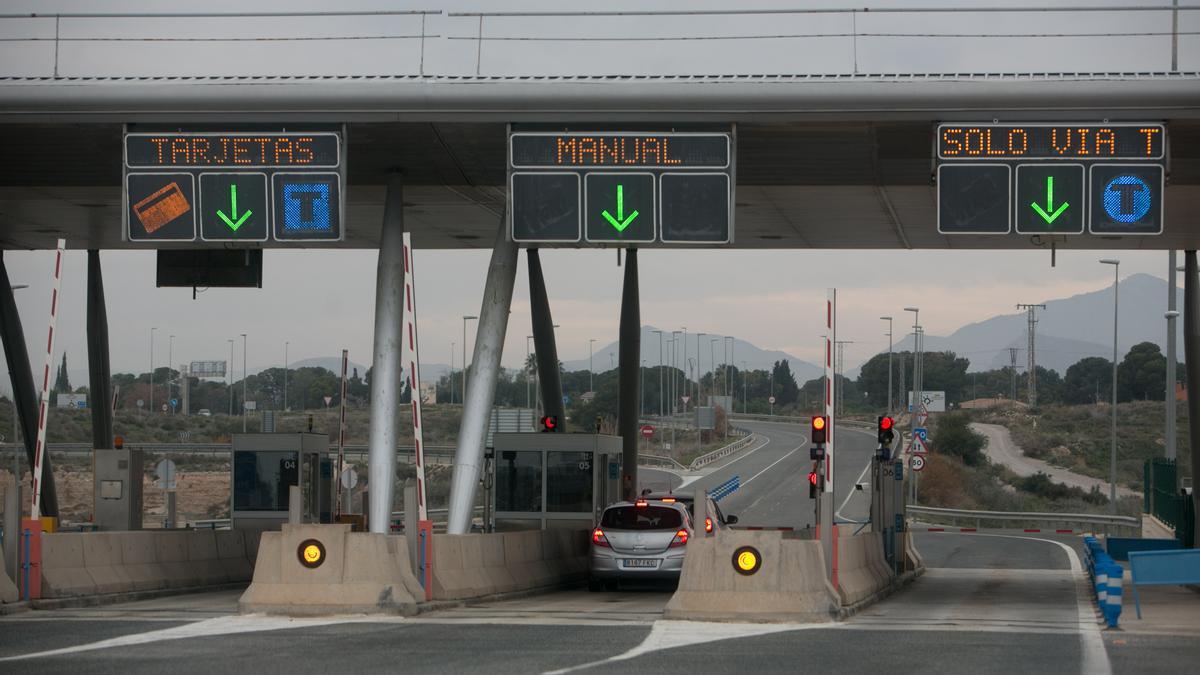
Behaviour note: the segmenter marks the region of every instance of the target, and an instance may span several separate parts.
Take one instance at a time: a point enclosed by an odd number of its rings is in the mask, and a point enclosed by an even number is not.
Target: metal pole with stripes
[[[35,446],[35,454],[32,475],[32,495],[31,518],[37,520],[41,515],[42,473],[45,454],[46,422],[47,423],[50,369],[52,365],[57,312],[60,297],[62,264],[65,242],[64,238],[57,241],[46,353],[44,364],[43,379],[39,401],[37,438]]]

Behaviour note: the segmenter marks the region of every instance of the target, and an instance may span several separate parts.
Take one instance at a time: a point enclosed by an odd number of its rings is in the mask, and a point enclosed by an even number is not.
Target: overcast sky
[[[819,360],[820,310],[827,286],[840,292],[839,338],[856,342],[845,349],[849,368],[887,346],[881,315],[904,316],[903,306],[917,305],[929,334],[946,334],[969,322],[1016,310],[1013,305],[1067,296],[1111,284],[1112,273],[1095,252],[1060,250],[1057,267],[1051,269],[1049,252],[885,251],[688,251],[644,251],[641,257],[642,319],[655,326],[737,337],[811,361]],[[292,361],[350,350],[352,361],[370,364],[376,255],[373,251],[267,251],[263,290],[210,289],[193,300],[189,289],[155,289],[152,252],[104,252],[113,371],[147,370],[151,327],[156,327],[155,362],[165,366],[169,335],[174,334],[174,362],[229,358],[229,337],[239,341],[235,363],[241,364],[240,333],[247,333],[249,369],[282,364],[285,340]],[[564,51],[559,43],[488,42],[478,55],[473,41],[434,40],[426,50],[426,71],[473,72],[477,57],[484,73],[744,72],[745,54],[782,64],[775,72],[849,72],[857,65],[860,72],[948,72],[977,70],[1166,70],[1169,65],[1169,37],[1011,40],[859,38],[857,53],[848,39],[757,40],[750,51],[742,41],[672,43],[669,51],[656,42],[620,50],[588,44]],[[586,358],[589,337],[609,342],[617,335],[621,275],[614,252],[555,250],[542,253],[562,360]],[[488,253],[475,251],[420,251],[416,256],[422,362],[448,363],[452,341],[461,355],[462,314],[478,314]],[[488,20],[488,35],[586,35],[593,31],[622,31],[630,35],[738,34],[841,32],[850,28],[848,15],[794,17]],[[1037,32],[1168,29],[1167,14],[1107,14],[991,14],[858,17],[857,31]],[[52,252],[6,252],[12,282],[31,285],[17,293],[35,370],[40,367],[47,318]],[[71,252],[65,268],[58,351],[68,351],[72,371],[85,367],[85,255]],[[551,2],[421,3],[346,1],[337,3],[339,10],[441,6],[459,10],[533,8],[595,8],[592,4]],[[504,364],[512,367],[523,361],[529,326],[526,274],[522,258],[506,345]],[[379,60],[369,42],[338,54],[337,68],[371,72],[407,72],[406,65]],[[320,22],[319,30],[364,34],[411,29],[413,20],[359,18]],[[121,69],[162,69],[223,74],[231,63],[188,59],[166,65],[152,58],[133,63],[119,60]],[[1142,271],[1165,277],[1166,252],[1124,252],[1121,276]],[[282,2],[207,2],[205,10],[318,9],[329,4],[309,0]],[[97,11],[91,1],[8,1],[6,12]],[[109,10],[197,11],[195,3],[123,1],[103,5]],[[475,19],[441,17],[428,26],[430,34],[473,35]],[[676,1],[608,3],[603,8],[720,7],[728,3]],[[64,45],[62,69],[104,69],[104,64]],[[1195,70],[1200,62],[1197,37],[1187,35],[1180,40],[1180,68]],[[242,72],[305,72],[293,63],[241,62]],[[236,25],[247,36],[272,30],[262,21]],[[1181,16],[1181,30],[1198,30],[1200,11]],[[10,67],[40,69],[45,59],[31,57]],[[796,7],[805,3],[761,1],[755,7]],[[1165,5],[1167,0],[1122,0],[1119,4]],[[922,0],[912,6],[952,6],[956,3]],[[5,37],[29,29],[0,24]],[[1061,5],[1106,4],[1060,0]],[[827,1],[822,6],[849,6],[853,3]],[[318,31],[289,24],[288,31]]]

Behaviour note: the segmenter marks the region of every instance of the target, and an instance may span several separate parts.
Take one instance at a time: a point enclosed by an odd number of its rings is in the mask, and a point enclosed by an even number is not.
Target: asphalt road
[[[749,429],[762,439],[750,448],[716,464],[698,477],[690,475],[680,476],[667,471],[639,468],[642,486],[661,491],[669,486],[683,491],[712,490],[735,475],[739,477],[741,488],[720,501],[722,512],[739,516],[739,526],[790,527],[800,529],[814,525],[814,504],[808,495],[807,475],[811,469],[809,431],[806,426],[786,423],[740,421],[738,425]],[[842,519],[860,521],[868,518],[870,505],[870,474],[863,474],[873,458],[875,443],[873,433],[843,426],[835,461],[835,485],[834,500]],[[853,490],[860,478],[866,485],[863,491]]]
[[[330,671],[432,673],[629,673],[823,672],[1030,673],[1189,672],[1200,657],[1200,642],[1193,637],[1141,636],[1099,631],[1078,573],[1078,538],[943,533],[916,535],[930,570],[909,587],[841,623],[788,625],[681,622],[659,620],[663,592],[588,593],[576,591],[450,608],[408,619],[349,617],[297,620],[259,616],[231,616],[238,593],[181,596],[103,608],[32,612],[0,618],[0,672],[201,673],[221,672],[312,673]]]
[[[1053,481],[1088,491],[1097,486],[1105,495],[1109,495],[1110,487],[1108,481],[1076,473],[1050,464],[1044,461],[1026,456],[1023,451],[1012,439],[1008,429],[1000,425],[972,423],[970,427],[987,438],[984,452],[993,463],[1005,465],[1020,476],[1029,476],[1039,472],[1047,474]],[[1118,496],[1127,496],[1140,497],[1141,493],[1119,485],[1117,487]]]

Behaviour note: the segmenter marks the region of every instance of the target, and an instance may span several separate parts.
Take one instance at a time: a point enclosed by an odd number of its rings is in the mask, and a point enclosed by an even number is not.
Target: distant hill
[[[820,367],[778,350],[766,350],[743,340],[734,338],[731,363],[738,367],[753,370],[769,370],[776,361],[784,360],[788,362],[798,385],[822,375],[823,371]],[[648,367],[656,367],[660,362],[659,345],[660,339],[655,326],[645,325],[641,331],[641,358]],[[711,336],[706,335],[700,339],[700,371],[707,374],[712,368],[712,359],[719,366],[725,361],[723,343],[709,344]],[[594,347],[592,362],[596,373],[614,369],[618,356],[618,342],[614,341],[602,346],[598,342]],[[562,362],[567,371],[588,370],[588,358]],[[668,342],[671,337],[671,330],[663,329],[662,363],[670,365],[670,356]],[[696,333],[688,332],[687,357],[694,359],[697,350]],[[680,351],[676,362],[686,370],[687,366]]]
[[[1064,374],[1069,366],[1085,357],[1098,356],[1111,359],[1113,303],[1111,285],[1099,290],[1059,299],[1018,298],[1014,300],[1044,303],[1047,309],[1037,311],[1036,346],[1038,365]],[[1010,363],[1008,347],[1019,347],[1018,364],[1023,368],[1027,360],[1027,315],[1023,310],[963,326],[948,336],[926,335],[925,351],[951,351],[970,360],[972,371],[993,369]],[[1136,274],[1120,281],[1119,289],[1118,347],[1121,359],[1133,344],[1150,341],[1165,349],[1166,327],[1167,281],[1149,274]],[[897,351],[912,350],[912,338],[910,334],[895,346]],[[1176,324],[1182,362],[1182,318]],[[1183,308],[1183,289],[1177,289],[1177,307]]]

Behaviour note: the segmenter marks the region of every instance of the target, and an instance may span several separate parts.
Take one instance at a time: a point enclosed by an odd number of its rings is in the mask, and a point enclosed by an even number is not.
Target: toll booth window
[[[553,451],[547,453],[547,512],[587,513],[592,511],[593,480],[592,457],[590,452],[565,452]]]
[[[289,486],[298,484],[298,468],[297,453],[292,451],[263,452],[247,451],[234,452],[233,470],[234,486],[233,511],[287,511]]]
[[[538,451],[502,451],[496,462],[495,491],[496,510],[504,512],[542,512],[542,453]]]

